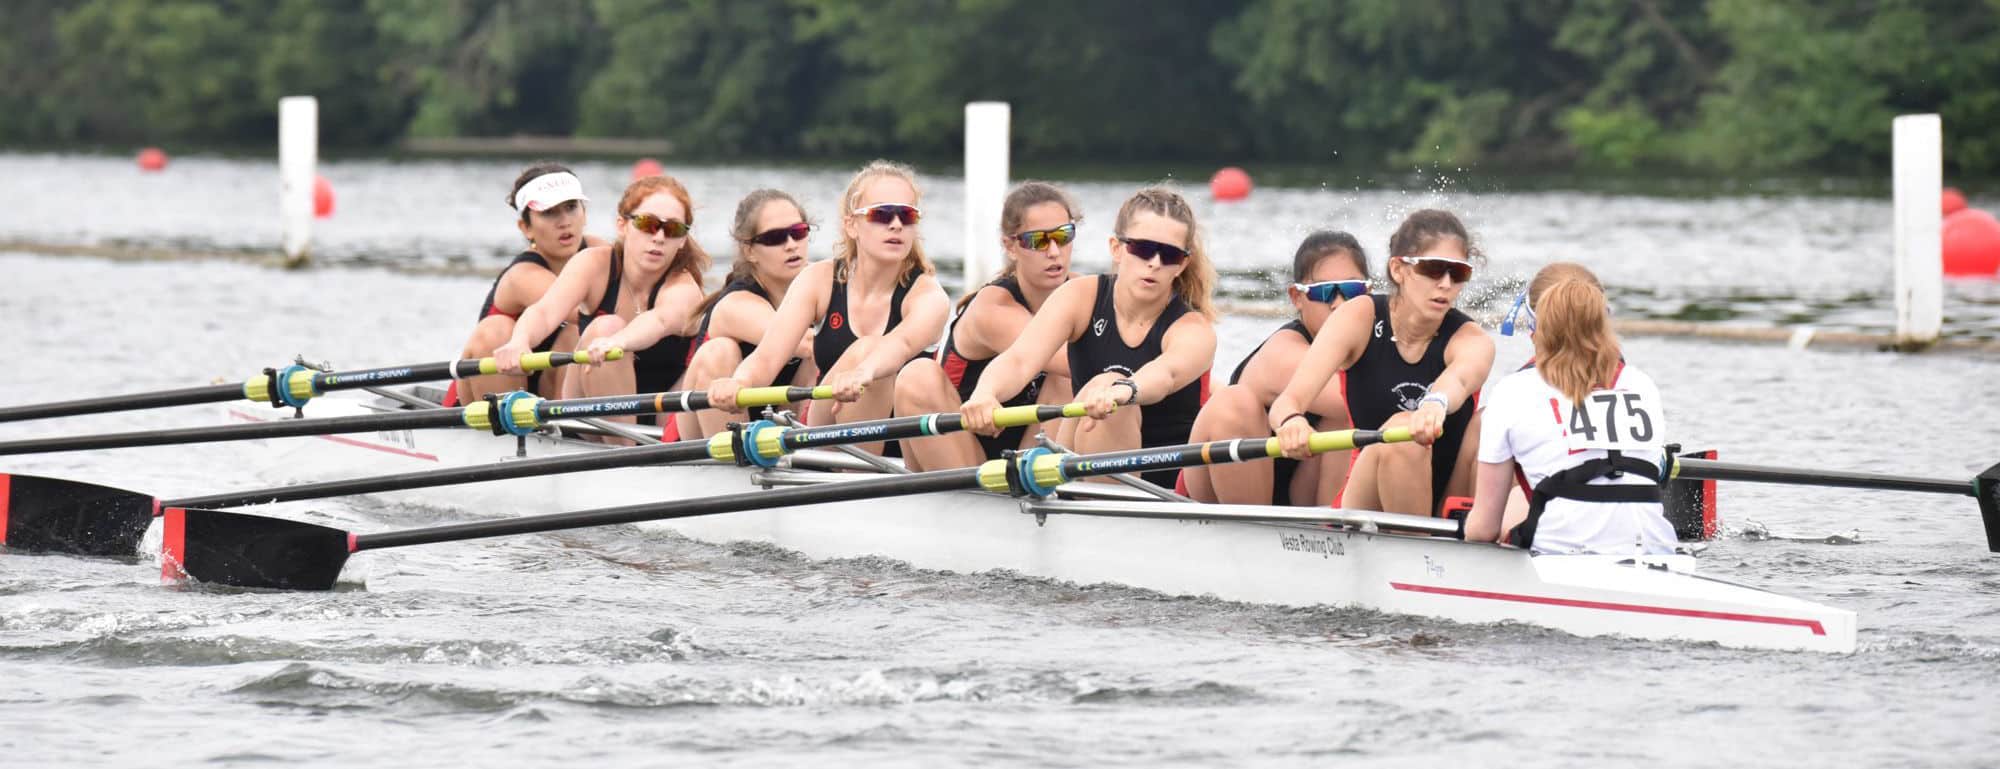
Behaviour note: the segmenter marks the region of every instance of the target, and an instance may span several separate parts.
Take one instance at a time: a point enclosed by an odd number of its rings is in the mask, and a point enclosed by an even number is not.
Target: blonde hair
[[[1045,203],[1059,204],[1064,208],[1071,222],[1081,222],[1083,217],[1080,208],[1064,190],[1049,182],[1030,180],[1015,186],[1004,199],[1000,220],[1000,235],[1005,239],[1010,239],[1022,229],[1027,209]],[[956,310],[964,310],[981,290],[981,286],[966,286],[964,295],[955,305]],[[1009,257],[994,280],[1016,276],[1018,270],[1018,259]]]
[[[1574,403],[1581,403],[1592,389],[1612,384],[1621,362],[1619,341],[1611,328],[1606,296],[1596,276],[1584,266],[1571,262],[1556,262],[1541,269],[1529,285],[1529,301],[1537,319],[1533,340],[1536,352],[1536,366],[1542,378]]]
[[[913,169],[904,164],[878,159],[867,164],[854,176],[841,199],[840,215],[844,218],[854,216],[851,212],[860,207],[863,191],[867,183],[879,177],[895,177],[908,183],[916,194],[915,203],[921,201],[922,192]],[[934,267],[924,253],[921,237],[915,237],[898,277],[898,285],[908,285],[917,274],[934,274]],[[835,246],[836,279],[843,279],[853,271],[854,262],[858,255],[858,246],[855,240],[847,236],[843,228],[841,239]]]
[[[1114,223],[1114,233],[1121,239],[1137,213],[1150,212],[1182,223],[1187,229],[1186,250],[1189,256],[1174,284],[1174,289],[1189,306],[1211,321],[1218,319],[1212,296],[1218,277],[1212,261],[1204,250],[1202,233],[1190,205],[1180,194],[1165,186],[1149,186],[1136,192],[1121,206]]]
[[[682,183],[670,176],[657,175],[641,178],[631,183],[622,194],[617,209],[620,218],[629,220],[633,212],[647,197],[660,192],[667,192],[680,202],[687,217],[686,223],[691,229],[694,223],[694,211],[689,194]],[[670,275],[677,270],[686,271],[692,276],[698,287],[702,285],[705,273],[712,262],[691,233],[669,262],[666,273]],[[621,236],[612,246],[613,259],[622,264],[624,240]]]

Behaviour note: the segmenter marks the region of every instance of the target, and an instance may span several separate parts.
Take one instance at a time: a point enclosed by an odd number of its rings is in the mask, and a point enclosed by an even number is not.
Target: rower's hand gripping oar
[[[1967,481],[1814,469],[1775,467],[1681,457],[1676,457],[1668,474],[1670,478],[1741,481],[1946,494],[1975,497],[1978,502],[1990,552],[2000,552],[2000,463]]]
[[[168,508],[165,513],[161,574],[166,581],[192,580],[233,586],[288,589],[331,589],[350,554],[364,550],[772,508],[960,490],[985,490],[1011,494],[1046,496],[1062,483],[1086,477],[1123,472],[1139,472],[1282,456],[1277,438],[1222,441],[1087,455],[1069,455],[1034,449],[972,467],[593,510],[439,526],[373,534],[357,534],[325,526],[215,510]],[[1309,446],[1316,453],[1412,439],[1406,427],[1381,431],[1355,430],[1313,434]]]
[[[137,492],[56,478],[0,473],[0,544],[13,551],[116,556],[133,554],[153,517],[165,506],[223,506],[355,494],[514,477],[699,459],[709,455],[707,440],[693,441],[468,468],[449,468],[370,479],[366,478],[164,501]],[[706,392],[690,391],[565,401],[516,400],[507,425],[530,430],[551,418],[679,411],[708,408]],[[464,425],[491,430],[487,402],[465,407],[320,420],[293,420],[211,429],[240,431],[245,428],[311,429],[277,434],[298,435]],[[771,406],[808,398],[823,399],[832,395],[828,388],[770,387],[739,390],[737,401],[743,407]],[[383,422],[384,418],[412,420]]]
[[[238,384],[224,384],[0,408],[0,422],[123,411],[246,399],[280,408],[301,408],[312,398],[330,391],[497,374],[499,370],[496,359],[490,357],[476,360],[460,360],[339,372],[324,372],[297,363],[282,369],[269,369]],[[533,353],[521,356],[522,369],[532,373],[575,363],[590,363],[596,358],[589,351]],[[622,359],[623,350],[611,349],[603,355],[606,362]]]
[[[23,440],[0,442],[0,455],[56,452],[272,438],[452,427],[460,426],[518,436],[532,433],[548,421],[565,418],[617,416],[708,409],[706,392],[684,391],[562,400],[545,400],[527,392],[517,391],[457,407],[314,419],[290,419],[258,423]],[[825,387],[753,387],[750,406],[776,405],[793,400],[828,398],[832,390]]]

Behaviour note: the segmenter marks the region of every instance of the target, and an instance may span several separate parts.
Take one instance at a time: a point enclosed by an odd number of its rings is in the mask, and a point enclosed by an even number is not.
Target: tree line
[[[1509,0],[397,0],[13,0],[0,43],[0,144],[19,146],[178,144],[269,147],[279,96],[310,93],[321,99],[321,142],[333,147],[376,148],[410,137],[532,134],[671,138],[682,158],[792,158],[881,154],[947,157],[958,151],[964,102],[989,98],[1013,104],[1015,151],[1024,157],[1114,162],[1169,158],[1348,164],[1376,168],[1441,163],[1548,169],[1878,172],[1888,167],[1890,118],[1909,111],[1942,113],[1951,171],[1976,176],[2000,168],[2000,0]]]

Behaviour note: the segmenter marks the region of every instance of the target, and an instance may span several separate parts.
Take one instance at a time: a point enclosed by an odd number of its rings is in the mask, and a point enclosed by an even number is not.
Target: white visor
[[[536,177],[521,188],[515,195],[516,211],[523,214],[528,210],[543,211],[570,200],[587,202],[580,180],[570,172],[555,172]]]

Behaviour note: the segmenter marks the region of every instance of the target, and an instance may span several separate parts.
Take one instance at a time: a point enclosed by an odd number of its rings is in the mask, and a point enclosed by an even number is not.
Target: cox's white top
[[[1555,473],[1607,455],[1607,449],[1617,448],[1626,456],[1661,465],[1665,460],[1662,448],[1666,427],[1660,392],[1652,379],[1635,367],[1624,364],[1611,388],[1591,392],[1581,411],[1532,368],[1510,374],[1494,385],[1481,403],[1484,408],[1478,458],[1487,463],[1516,462],[1531,488]],[[1555,498],[1548,500],[1536,531],[1533,549],[1536,553],[1661,554],[1673,552],[1678,540],[1659,503],[1592,502]],[[1594,485],[1647,483],[1629,475],[1617,479],[1601,478],[1590,481]]]

